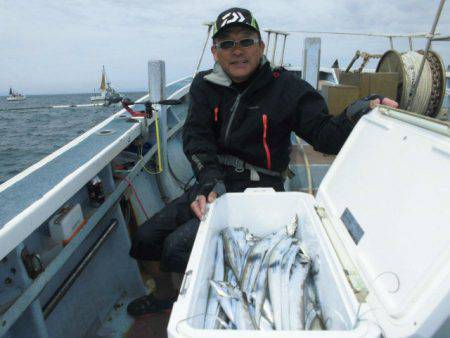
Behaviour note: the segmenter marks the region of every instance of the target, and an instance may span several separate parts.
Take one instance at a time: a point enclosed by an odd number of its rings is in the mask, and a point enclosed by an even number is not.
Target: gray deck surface
[[[101,130],[112,130],[115,132],[105,135],[101,135],[94,133],[79,143],[58,156],[40,168],[31,173],[0,193],[0,229],[12,219],[42,197],[57,184],[74,171],[86,163],[106,147],[119,138],[124,133],[128,131],[135,124],[123,118],[116,118],[103,127]],[[168,96],[190,83],[192,79],[191,78],[174,83],[166,88],[166,95]]]

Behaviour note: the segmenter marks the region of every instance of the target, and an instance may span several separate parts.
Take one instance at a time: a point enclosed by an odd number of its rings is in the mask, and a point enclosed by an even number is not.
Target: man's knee
[[[165,237],[158,228],[150,226],[149,227],[145,222],[142,226],[138,227],[136,233],[132,236],[131,241],[132,243],[130,251],[130,256],[136,259],[143,260],[160,260],[161,258],[163,247],[163,242]]]
[[[197,231],[198,230],[199,220],[195,219],[192,219],[181,226],[174,232],[167,237],[164,242],[161,259],[161,270],[164,271],[177,272],[181,273],[184,272],[186,267]]]

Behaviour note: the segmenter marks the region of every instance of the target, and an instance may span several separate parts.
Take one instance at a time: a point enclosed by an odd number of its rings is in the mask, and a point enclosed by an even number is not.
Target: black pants
[[[194,200],[198,189],[196,184],[180,197],[171,202],[139,227],[132,239],[132,246],[129,255],[136,259],[143,260],[160,261],[160,271],[184,273],[186,268],[199,225],[199,221],[192,212],[190,208],[190,203]],[[248,172],[232,175],[227,175],[225,182],[227,192],[241,192],[250,187],[272,187],[277,191],[284,191],[282,178],[261,175],[261,181],[250,181]]]
[[[136,259],[143,260],[160,261],[160,267],[161,271],[179,272],[184,273],[200,221],[194,215],[190,209],[191,196],[198,187],[194,186],[180,197],[172,201],[138,228],[132,239],[132,246],[129,255]]]

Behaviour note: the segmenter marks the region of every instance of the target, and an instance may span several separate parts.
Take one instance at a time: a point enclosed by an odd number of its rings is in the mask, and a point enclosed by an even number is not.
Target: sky
[[[203,23],[213,21],[221,11],[234,6],[247,8],[252,11],[262,29],[268,28],[286,31],[300,30],[381,33],[426,33],[430,31],[439,4],[439,0],[304,0],[298,1],[276,0],[231,1],[215,0],[181,0],[161,1],[139,0],[76,0],[70,1],[0,0],[0,95],[6,95],[10,86],[24,94],[90,93],[99,88],[101,68],[103,64],[114,88],[121,92],[147,90],[147,64],[149,60],[165,60],[167,84],[181,77],[193,74],[206,37],[206,28]],[[389,39],[383,38],[291,33],[287,39],[285,63],[301,66],[304,37],[321,37],[321,66],[329,67],[337,57],[342,68],[347,65],[357,50],[373,53],[383,53],[389,49]],[[437,29],[439,33],[450,35],[450,3],[445,3]],[[434,42],[433,49],[440,54],[446,67],[450,62],[450,42]],[[200,69],[208,69],[213,65],[209,42]],[[408,47],[407,39],[394,39],[394,47],[399,51],[406,51]],[[414,49],[425,48],[425,39],[414,39]]]

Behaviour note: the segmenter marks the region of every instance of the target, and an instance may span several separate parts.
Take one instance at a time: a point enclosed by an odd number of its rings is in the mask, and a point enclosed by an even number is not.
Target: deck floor
[[[123,337],[126,338],[167,338],[167,327],[169,320],[170,316],[170,312],[167,313],[164,313],[145,316],[135,320],[133,324]]]
[[[315,151],[311,145],[305,143],[303,146],[304,151],[308,158],[310,165],[330,165],[334,160],[336,156],[332,155],[328,155]],[[290,165],[305,165],[305,161],[304,161],[299,145],[293,145],[290,156]]]

